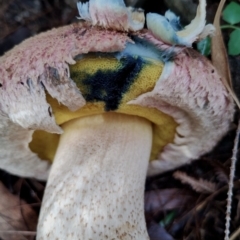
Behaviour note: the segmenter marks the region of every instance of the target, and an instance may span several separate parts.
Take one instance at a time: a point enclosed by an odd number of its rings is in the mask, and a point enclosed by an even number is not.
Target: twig
[[[235,240],[240,234],[240,227],[230,236],[230,240]]]
[[[176,179],[180,180],[182,183],[190,185],[196,192],[205,193],[212,193],[216,191],[216,184],[213,183],[207,180],[201,179],[202,178],[198,179],[194,178],[188,175],[184,172],[180,171],[177,171],[173,173],[173,177]]]
[[[30,236],[35,236],[36,234],[36,232],[26,231],[18,231],[14,230],[10,231],[12,230],[8,231],[1,231],[0,229],[0,233],[3,234],[16,234]]]
[[[235,170],[237,159],[238,147],[239,143],[240,125],[240,119],[238,122],[238,126],[235,139],[234,142],[234,146],[231,161],[230,174],[229,181],[229,185],[227,201],[226,217],[225,232],[225,236],[224,240],[229,240],[230,229],[231,213],[232,197],[233,193],[234,181]]]

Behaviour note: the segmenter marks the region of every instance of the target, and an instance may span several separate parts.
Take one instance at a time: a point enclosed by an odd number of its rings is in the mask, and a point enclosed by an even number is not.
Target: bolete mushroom
[[[169,11],[165,17],[154,14],[147,15],[147,25],[149,29],[143,29],[144,17],[142,10],[127,9],[122,1],[110,1],[105,2],[90,0],[90,3],[78,4],[81,22],[40,34],[27,40],[0,58],[0,143],[0,167],[17,175],[47,180],[49,162],[53,161],[42,205],[37,232],[37,239],[131,239],[143,240],[148,239],[144,218],[143,205],[144,184],[147,173],[151,175],[166,171],[190,162],[210,150],[227,131],[233,115],[234,109],[233,101],[223,85],[220,77],[209,61],[188,46],[203,35],[207,35],[211,26],[205,27],[205,1],[202,0],[195,19],[183,30],[176,28],[177,17]]]

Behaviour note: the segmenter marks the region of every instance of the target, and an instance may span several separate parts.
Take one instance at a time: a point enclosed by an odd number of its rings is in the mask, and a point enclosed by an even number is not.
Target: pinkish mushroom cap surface
[[[205,27],[205,1],[200,1],[197,17],[183,30],[175,29],[173,22],[178,18],[170,12],[165,17],[153,14],[147,15],[147,25],[150,29],[143,29],[144,20],[143,11],[126,8],[122,1],[109,1],[108,7],[102,8],[101,1],[91,0],[88,4],[78,4],[80,18],[84,21],[43,33],[27,40],[0,58],[0,168],[17,175],[48,180],[39,221],[37,239],[148,239],[143,212],[144,182],[147,174],[152,175],[176,168],[193,160],[211,150],[227,131],[234,112],[233,101],[221,81],[220,77],[210,62],[192,49],[187,47],[204,35],[212,33],[212,27]],[[49,177],[50,162],[46,160],[54,160]]]

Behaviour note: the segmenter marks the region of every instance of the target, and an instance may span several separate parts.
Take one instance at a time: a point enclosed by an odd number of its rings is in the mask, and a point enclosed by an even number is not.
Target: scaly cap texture
[[[89,2],[85,3],[78,2],[77,4],[80,17],[79,18],[91,23],[93,26],[97,25],[109,29],[113,29],[123,31],[137,31],[143,29],[145,21],[144,12],[140,9],[135,9],[131,7],[126,7],[123,0],[90,0]]]
[[[158,158],[150,162],[148,174],[153,175],[172,169],[185,164],[211,150],[227,131],[232,120],[234,111],[234,106],[233,101],[229,94],[223,85],[221,79],[216,70],[208,60],[198,53],[191,49],[186,49],[181,51],[177,49],[172,61],[165,63],[163,71],[153,90],[140,96],[135,100],[131,101],[130,104],[135,104],[156,109],[173,117],[178,125],[173,143],[167,144],[162,152],[159,152]],[[157,42],[162,48],[166,47],[163,43]],[[149,31],[144,37],[151,38]]]
[[[69,64],[75,64],[74,57],[80,54],[97,51],[100,52],[115,52],[124,49],[126,42],[130,41],[126,34],[112,30],[104,30],[97,27],[93,27],[86,23],[78,23],[71,25],[56,29],[40,34],[25,41],[21,44],[5,54],[0,60],[0,140],[1,144],[0,157],[0,168],[4,169],[14,174],[29,177],[34,177],[40,179],[46,179],[48,173],[49,163],[40,160],[36,154],[31,152],[28,145],[31,140],[33,130],[39,129],[53,133],[62,133],[61,128],[56,124],[51,107],[46,100],[46,92],[73,111],[85,105],[85,101],[75,83],[71,80],[69,70]]]
[[[164,42],[171,45],[181,45],[191,47],[193,42],[209,35],[212,35],[214,31],[214,28],[212,24],[205,25],[206,21],[206,0],[200,0],[196,16],[191,22],[190,24],[186,26],[182,29],[179,23],[179,19],[172,11],[167,11],[164,16],[154,13],[148,13],[146,19],[147,26],[154,36]]]
[[[124,50],[127,42],[133,42],[134,38],[130,39],[127,32],[122,32],[130,29],[131,21],[128,17],[124,18],[128,23],[126,28],[120,24],[118,15],[111,13],[113,6],[120,5],[117,10],[122,17],[122,11],[126,15],[126,10],[120,1],[113,1],[108,11],[103,9],[95,0],[90,0],[89,7],[82,7],[82,17],[98,26],[93,26],[89,23],[80,23],[52,30],[27,40],[0,58],[0,139],[1,143],[0,158],[0,167],[17,175],[46,179],[48,172],[49,164],[39,159],[36,154],[31,152],[28,145],[30,141],[33,130],[39,129],[58,134],[62,133],[61,128],[56,124],[51,107],[46,100],[46,91],[61,104],[66,106],[71,110],[77,110],[85,105],[85,100],[70,75],[69,64],[74,64],[76,56],[92,52],[120,52]],[[233,101],[223,85],[219,76],[211,63],[202,56],[191,49],[186,49],[186,45],[175,47],[176,43],[164,41],[152,29],[129,33],[142,39],[142,49],[146,49],[146,55],[150,43],[153,50],[155,48],[166,54],[163,71],[153,90],[138,97],[128,103],[157,109],[171,116],[178,125],[173,142],[166,145],[163,151],[158,153],[158,158],[150,163],[149,174],[151,175],[168,170],[189,162],[210,150],[227,131],[234,112]],[[195,40],[198,35],[205,31],[200,16],[201,22],[200,27],[201,31],[187,34],[191,38],[183,38],[189,43]],[[109,24],[105,25],[98,20],[103,16],[109,16]],[[174,21],[174,16],[167,14],[169,20]],[[200,11],[205,1],[200,1]],[[117,26],[118,31],[113,30],[113,26]]]

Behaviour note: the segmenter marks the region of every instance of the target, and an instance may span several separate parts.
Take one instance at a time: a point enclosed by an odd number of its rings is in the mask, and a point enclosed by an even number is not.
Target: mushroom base
[[[63,125],[64,132],[61,137],[60,142],[49,177],[42,205],[37,233],[37,239],[82,239],[86,240],[95,239],[101,240],[112,239],[121,239],[128,240],[132,239],[141,240],[145,240],[149,239],[146,228],[144,213],[144,187],[152,143],[152,128],[151,123],[144,119],[123,114],[109,113],[92,116],[70,121]]]

